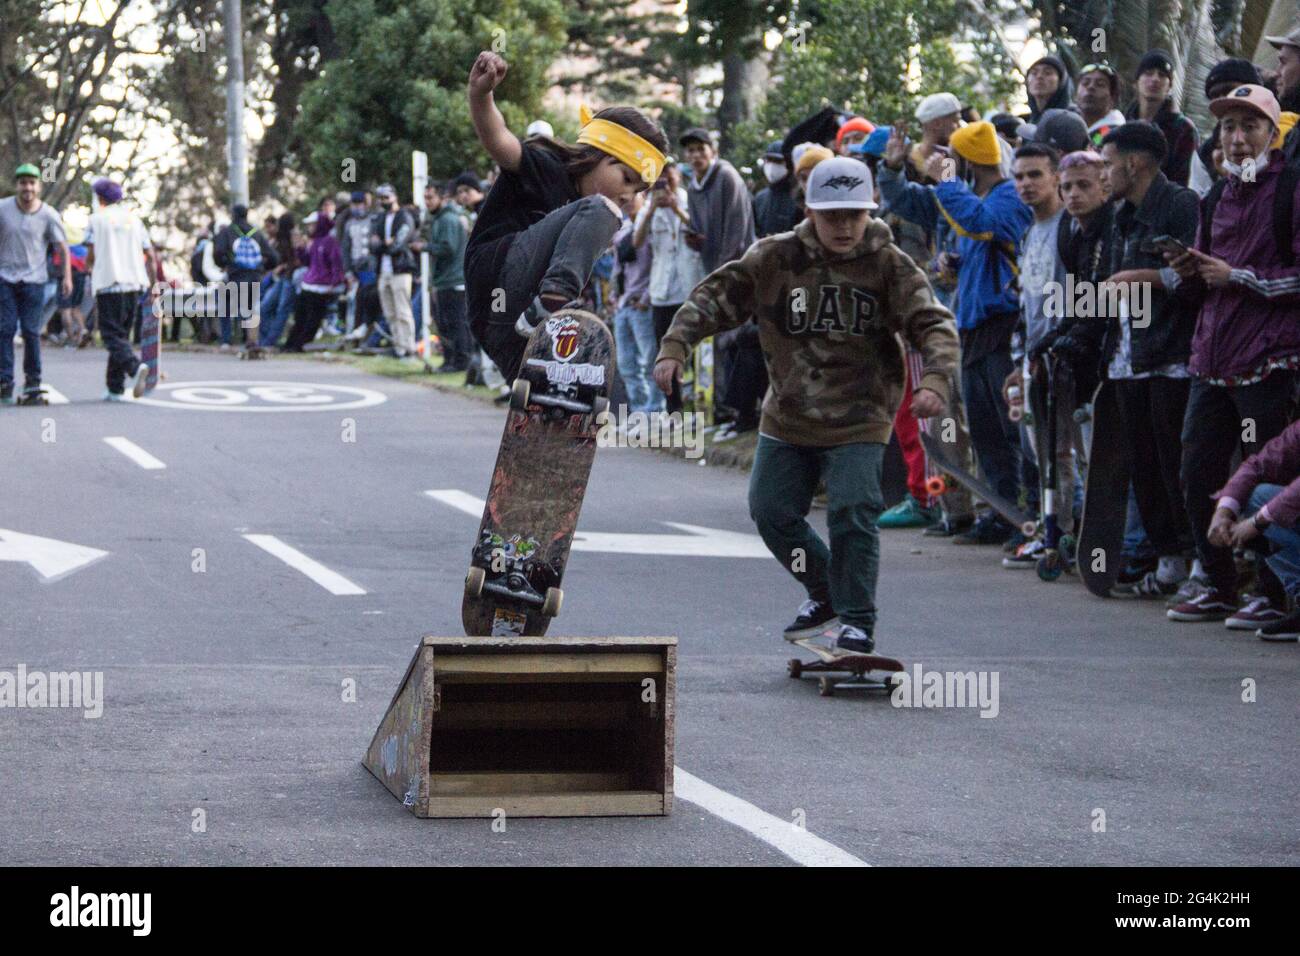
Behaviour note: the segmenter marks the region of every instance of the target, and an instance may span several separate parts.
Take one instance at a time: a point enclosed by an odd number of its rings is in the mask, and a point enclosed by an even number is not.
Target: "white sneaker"
[[[1045,551],[1045,545],[1042,539],[1035,538],[1020,546],[1015,554],[1002,558],[1002,566],[1008,569],[1035,568],[1039,556]]]
[[[150,371],[148,364],[142,361],[139,366],[135,375],[132,391],[133,397],[140,398],[144,395],[147,388],[147,384]]]

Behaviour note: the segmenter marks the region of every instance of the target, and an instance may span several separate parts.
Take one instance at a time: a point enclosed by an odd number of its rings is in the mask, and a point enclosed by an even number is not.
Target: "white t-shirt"
[[[84,241],[87,246],[93,246],[94,258],[91,280],[93,293],[140,291],[148,289],[149,282],[142,251],[151,248],[151,243],[147,231],[138,216],[121,202],[100,209],[90,217]]]
[[[685,225],[675,212],[665,207],[652,209],[648,200],[637,215],[636,225],[638,229],[646,216],[653,214],[647,239],[652,253],[649,292],[651,304],[655,306],[678,305],[685,301],[692,289],[705,275],[701,255],[685,244]],[[685,211],[688,204],[688,195],[685,189],[677,188],[678,206]]]

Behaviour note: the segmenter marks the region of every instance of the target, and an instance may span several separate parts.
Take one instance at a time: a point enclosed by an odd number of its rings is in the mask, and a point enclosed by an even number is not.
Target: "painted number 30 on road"
[[[385,402],[387,398],[382,392],[357,387],[291,382],[255,381],[199,381],[161,384],[150,397],[138,400],[141,404],[206,411],[271,412],[333,411],[368,407]]]

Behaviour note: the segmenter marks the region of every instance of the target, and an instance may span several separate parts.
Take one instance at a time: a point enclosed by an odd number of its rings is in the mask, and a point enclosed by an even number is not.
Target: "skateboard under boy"
[[[868,680],[867,675],[872,672],[882,672],[887,675],[905,670],[904,665],[897,660],[879,655],[840,650],[820,641],[815,636],[792,641],[796,645],[810,651],[820,659],[810,662],[792,658],[788,661],[787,668],[790,678],[799,678],[808,673],[818,673],[818,687],[820,696],[833,696],[837,689],[892,689],[891,678],[886,676],[879,680]],[[833,678],[832,674],[850,675],[839,679]]]
[[[985,483],[972,475],[954,461],[946,445],[922,430],[919,435],[923,446],[931,460],[947,477],[931,478],[927,484],[927,490],[934,495],[944,494],[953,486],[947,481],[948,477],[965,487],[976,496],[984,501],[997,513],[1028,537],[1035,533],[1037,523],[1015,505],[1000,496]]]
[[[559,611],[563,597],[561,584],[596,448],[599,419],[608,408],[608,393],[613,377],[612,339],[604,324],[593,314],[576,308],[555,312],[533,332],[511,391],[508,415],[466,581],[462,610],[463,627],[468,636],[541,636]]]
[[[1116,384],[1105,379],[1094,393],[1092,405],[1092,424],[1083,507],[1077,543],[1077,570],[1087,589],[1097,596],[1109,596],[1123,566],[1122,553],[1132,466],[1129,448],[1120,433],[1120,419]]]

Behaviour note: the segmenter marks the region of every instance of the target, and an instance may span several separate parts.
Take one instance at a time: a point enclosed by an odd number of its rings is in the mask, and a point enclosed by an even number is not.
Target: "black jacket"
[[[257,279],[276,266],[280,260],[260,229],[254,230],[251,237],[257,242],[262,254],[262,267],[256,270],[238,269],[233,267],[233,249],[237,226],[241,235],[248,235],[251,227],[247,221],[225,225],[220,231],[214,241],[214,262],[221,268],[226,270],[228,281],[247,281]]]
[[[417,271],[416,259],[408,244],[418,237],[415,222],[406,209],[399,207],[396,211],[392,227],[393,245],[387,248],[383,245],[385,223],[388,212],[380,209],[373,216],[371,230],[371,251],[374,256],[376,274],[382,269],[382,256],[387,253],[392,256],[392,269],[395,274],[413,273]]]

